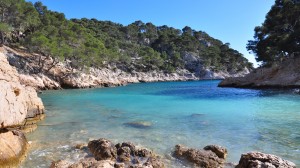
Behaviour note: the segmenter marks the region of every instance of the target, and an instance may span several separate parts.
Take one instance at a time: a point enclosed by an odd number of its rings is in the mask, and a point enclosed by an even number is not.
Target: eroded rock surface
[[[106,139],[102,138],[101,139],[95,140],[89,142],[88,147],[90,151],[94,156],[97,160],[101,160],[116,159],[117,155],[117,149],[114,144],[110,141]]]
[[[50,168],[89,168],[87,167],[112,168],[114,167],[117,168],[165,168],[164,164],[161,158],[148,149],[142,148],[137,148],[132,142],[127,142],[119,143],[115,145],[109,140],[102,138],[101,139],[90,141],[88,145],[89,151],[92,153],[93,157],[89,156],[86,158],[84,158],[75,163],[71,163],[67,161],[62,160],[55,162],[53,162]]]
[[[293,163],[289,161],[283,159],[277,156],[269,154],[265,154],[260,152],[249,152],[251,153],[244,154],[243,153],[241,157],[239,163],[236,167],[237,168],[296,168],[296,165]]]
[[[26,118],[33,118],[38,116],[44,114],[44,108],[43,104],[41,100],[37,95],[36,91],[30,87],[26,87],[20,84],[19,79],[19,75],[15,68],[9,65],[5,55],[1,50],[0,55],[0,113],[0,129],[2,128],[19,126],[24,124]]]
[[[179,159],[187,162],[188,165],[191,165],[196,167],[209,168],[215,168],[224,167],[225,159],[226,159],[227,151],[224,147],[213,145],[206,146],[204,149],[200,150],[198,149],[188,148],[182,145],[176,145],[175,148],[174,156]]]

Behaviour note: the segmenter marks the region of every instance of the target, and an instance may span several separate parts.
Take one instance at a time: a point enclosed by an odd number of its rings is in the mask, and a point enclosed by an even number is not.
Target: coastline
[[[81,85],[83,80],[93,79],[93,77],[85,74],[81,74],[74,77],[74,71],[72,74],[65,79],[66,81],[60,79],[57,81],[63,81],[63,85],[54,80],[49,81],[50,77],[43,74],[39,74],[45,87],[40,87],[43,85],[37,85],[30,80],[26,80],[26,76],[28,77],[29,74],[21,73],[19,77],[20,83],[22,86],[29,87],[33,94],[37,94],[34,89],[38,90],[43,89],[59,89],[64,88],[60,86],[74,86],[71,88],[80,88],[103,87],[107,87],[120,86],[124,85],[128,83],[153,82],[162,81],[160,82],[171,81],[175,81],[204,80],[205,78],[200,79],[200,78],[194,76],[194,74],[191,75],[184,72],[182,72],[182,75],[174,74],[172,75],[168,74],[162,77],[162,75],[156,72],[151,72],[150,75],[145,73],[141,73],[143,77],[141,79],[137,74],[133,77],[129,77],[126,82],[118,80],[118,82],[114,79],[120,79],[118,78],[110,79],[112,78],[107,78],[108,84],[102,81],[95,84],[96,79],[91,83]],[[28,123],[26,124],[21,124],[20,123],[21,127],[15,127],[19,124],[13,126],[13,129],[18,128],[24,128],[21,126],[28,125],[34,125],[29,127],[29,131],[33,131],[35,127],[36,122],[42,119],[44,115],[43,108],[38,107],[38,109],[36,112],[35,110],[31,111],[27,109],[26,116],[22,123]],[[27,149],[27,145],[22,145],[21,153],[22,157],[17,157],[16,162],[20,163],[21,158],[25,155],[26,152],[23,152]],[[61,73],[61,67],[56,68],[52,74],[56,80],[57,76],[54,74]],[[114,72],[116,76],[123,78],[128,77],[127,74],[119,76],[123,72]],[[31,101],[37,98],[30,97],[25,101]],[[207,80],[215,79],[219,81],[219,78],[215,76]],[[105,69],[104,71],[106,74],[112,72]],[[19,73],[24,70],[17,67]],[[142,80],[149,77],[150,77],[151,80]],[[99,72],[98,70],[93,69],[91,70]],[[37,117],[37,120],[33,119]],[[35,74],[30,74],[33,75],[37,75]],[[71,82],[69,83],[65,81]],[[39,111],[42,110],[42,112]]]
[[[300,59],[299,55],[294,57],[286,58],[281,62],[273,65],[269,67],[261,67],[256,69],[243,77],[229,78],[227,78],[220,83],[218,87],[230,87],[243,88],[272,89],[299,89],[300,87],[300,76],[299,69],[300,63]]]
[[[69,61],[60,62],[53,67],[48,71],[51,66],[52,61],[51,58],[47,59],[44,57],[40,58],[47,61],[46,62],[43,69],[39,70],[40,68],[38,64],[40,55],[33,54],[29,54],[23,51],[17,51],[5,46],[8,56],[8,60],[11,65],[17,68],[20,75],[20,82],[25,85],[33,87],[37,90],[59,89],[66,88],[82,88],[105,87],[112,87],[125,85],[129,83],[157,82],[172,81],[184,81],[208,79],[224,79],[228,77],[240,77],[246,75],[250,71],[246,68],[239,72],[231,73],[224,71],[216,72],[204,67],[198,72],[191,72],[186,69],[178,69],[172,73],[168,73],[157,70],[153,70],[145,72],[136,69],[130,70],[126,70],[118,65],[108,65],[100,69],[89,67],[91,68],[76,69],[72,68]]]
[[[29,157],[33,158],[44,153],[50,152],[48,157],[52,158],[51,152],[56,156],[60,154],[57,159],[64,159],[68,154],[69,148],[74,155],[73,147],[77,144],[82,143],[87,143],[90,139],[107,138],[116,143],[129,141],[149,149],[153,149],[156,153],[167,157],[166,162],[173,161],[173,157],[169,157],[168,153],[172,151],[176,143],[182,144],[193,148],[198,149],[210,144],[217,144],[229,148],[229,162],[238,162],[241,153],[245,153],[255,149],[265,153],[276,154],[285,159],[291,160],[298,164],[298,157],[294,152],[288,155],[281,154],[291,149],[287,147],[278,146],[278,150],[273,150],[264,149],[265,145],[275,145],[274,143],[269,144],[265,138],[274,138],[281,142],[284,138],[280,138],[281,132],[277,138],[263,135],[259,137],[255,132],[264,130],[260,125],[256,125],[260,130],[247,131],[239,130],[238,126],[245,126],[246,130],[255,123],[245,124],[243,117],[238,117],[239,122],[235,122],[235,126],[226,124],[227,113],[239,108],[235,108],[230,105],[225,109],[205,108],[210,107],[210,103],[203,104],[194,100],[190,103],[177,98],[175,103],[171,104],[171,97],[185,96],[183,92],[179,95],[174,95],[173,89],[182,88],[193,89],[189,86],[204,88],[198,91],[200,92],[211,89],[207,94],[211,95],[214,89],[221,91],[220,96],[227,92],[233,90],[232,94],[238,93],[240,95],[235,98],[231,104],[243,104],[239,105],[246,108],[248,103],[241,103],[247,101],[243,98],[242,94],[249,95],[249,93],[256,95],[259,91],[249,89],[245,90],[235,89],[224,89],[215,87],[219,81],[213,81],[213,88],[209,82],[184,82],[137,84],[116,88],[51,91],[46,91],[42,96],[47,100],[46,105],[50,103],[49,112],[50,117],[41,124],[54,124],[53,127],[41,127],[32,137],[36,137],[40,132],[43,136],[49,128],[58,135],[70,137],[65,140],[50,140],[50,142],[57,143],[54,148],[34,149],[34,153]],[[238,129],[233,135],[225,130],[217,128],[237,128]],[[145,99],[138,93],[132,92],[135,88],[139,89],[149,98]],[[218,120],[211,120],[211,117],[223,118],[221,123],[217,124]],[[69,100],[70,103],[78,102],[82,102],[80,104],[76,103],[71,106],[64,103]],[[188,108],[192,104],[197,104],[195,108]],[[249,110],[235,110],[245,112],[253,111],[247,108]],[[82,122],[79,120],[78,116],[84,116]],[[272,116],[269,116],[268,122],[272,122]],[[150,108],[150,104],[154,104],[156,108]],[[243,114],[232,112],[236,115],[243,116]],[[77,126],[68,123],[75,121]],[[214,127],[210,132],[204,130]],[[175,123],[166,125],[164,124],[173,121]],[[166,92],[161,92],[158,90],[166,90],[170,90]],[[221,135],[228,134],[231,138]],[[80,160],[72,159],[73,163]],[[165,127],[167,131],[159,130]],[[226,117],[217,117],[224,114]],[[260,104],[266,104],[259,100]],[[276,105],[279,101],[273,101]],[[233,147],[231,143],[238,145]],[[168,108],[158,108],[163,106]],[[58,118],[61,122],[57,123]],[[54,152],[55,149],[61,150]],[[265,96],[269,97],[267,92]],[[242,139],[246,140],[241,143]],[[258,144],[253,147],[254,143]],[[137,121],[145,121],[144,123]],[[217,98],[221,100],[224,98]],[[146,117],[149,115],[153,117]],[[152,88],[154,92],[150,90]]]

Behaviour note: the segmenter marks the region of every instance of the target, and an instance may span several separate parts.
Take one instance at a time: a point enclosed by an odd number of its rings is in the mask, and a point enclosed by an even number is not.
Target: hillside
[[[270,11],[267,13],[266,18],[263,24],[255,28],[254,40],[250,40],[247,46],[248,50],[252,52],[256,55],[256,60],[262,63],[261,67],[253,71],[243,78],[230,78],[226,79],[219,84],[219,86],[226,87],[272,88],[300,88],[300,46],[300,2],[296,0],[288,0],[284,1],[276,0]]]
[[[125,73],[131,74],[137,72],[146,73],[155,71],[165,75],[182,72],[186,75],[192,74],[193,79],[220,79],[232,76],[240,76],[252,70],[252,65],[242,54],[231,48],[229,43],[224,43],[202,31],[196,31],[186,25],[182,30],[166,26],[157,26],[151,23],[144,23],[140,20],[126,26],[108,21],[100,21],[96,19],[66,19],[63,13],[61,13],[49,10],[40,2],[33,4],[24,0],[16,0],[18,1],[7,0],[5,4],[0,4],[0,9],[4,14],[1,20],[0,28],[1,44],[15,49],[22,48],[24,52],[32,53],[37,66],[29,72],[32,74],[48,74],[51,69],[62,63],[67,63],[69,68],[78,70],[94,68],[97,69],[103,69],[111,67],[120,70]],[[47,68],[44,67],[48,64]]]

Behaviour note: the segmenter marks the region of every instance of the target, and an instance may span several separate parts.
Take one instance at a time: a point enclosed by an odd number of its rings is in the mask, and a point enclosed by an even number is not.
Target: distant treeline
[[[0,34],[1,44],[26,47],[31,52],[39,53],[44,56],[53,58],[53,64],[63,60],[71,60],[72,66],[79,67],[88,66],[99,67],[113,63],[127,67],[128,71],[132,67],[141,71],[154,70],[163,70],[167,72],[174,72],[176,69],[185,68],[184,56],[189,52],[198,59],[203,66],[218,71],[223,70],[227,70],[232,72],[241,70],[245,68],[252,68],[252,64],[245,59],[242,54],[230,47],[229,43],[223,43],[219,40],[213,38],[203,31],[196,31],[187,26],[181,30],[166,26],[158,26],[140,21],[135,22],[126,26],[108,21],[100,21],[96,19],[66,19],[64,14],[49,10],[40,1],[33,4],[24,0],[0,0]],[[44,64],[41,59],[41,66]]]

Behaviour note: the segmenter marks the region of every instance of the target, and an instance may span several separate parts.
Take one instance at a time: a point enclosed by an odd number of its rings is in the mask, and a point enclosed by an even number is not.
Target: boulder
[[[227,151],[225,148],[219,146],[213,145],[207,146],[202,150],[190,148],[188,148],[182,145],[176,145],[175,148],[174,156],[179,159],[187,162],[187,164],[190,164],[197,167],[210,168],[216,168],[223,167],[223,166],[225,162]]]
[[[215,153],[219,158],[226,159],[228,151],[227,153],[227,149],[221,146],[213,145],[209,145],[205,147],[204,146],[204,150],[209,150]]]
[[[99,138],[101,139],[91,141],[88,143],[88,147],[90,151],[94,156],[97,160],[106,160],[110,159],[112,160],[117,158],[117,149],[114,144],[110,141],[106,139],[102,138]]]
[[[8,130],[3,129],[1,130],[0,131],[0,167],[12,167],[17,166],[24,157],[27,150],[28,144],[28,143],[24,134],[20,131],[16,130],[12,131],[8,131]]]
[[[132,142],[127,142],[119,143],[115,145],[109,140],[103,138],[99,138],[101,139],[91,141],[87,144],[90,151],[94,157],[88,157],[80,160],[76,163],[72,164],[66,161],[58,161],[52,163],[51,168],[78,168],[95,167],[108,168],[112,167],[119,168],[123,168],[127,167],[134,168],[164,168],[164,164],[161,158],[153,153],[153,152],[147,149],[143,148],[137,148]]]
[[[237,168],[296,168],[296,165],[292,162],[285,160],[277,156],[269,154],[267,154],[259,152],[249,152],[251,153],[242,154],[239,163],[236,167]]]

